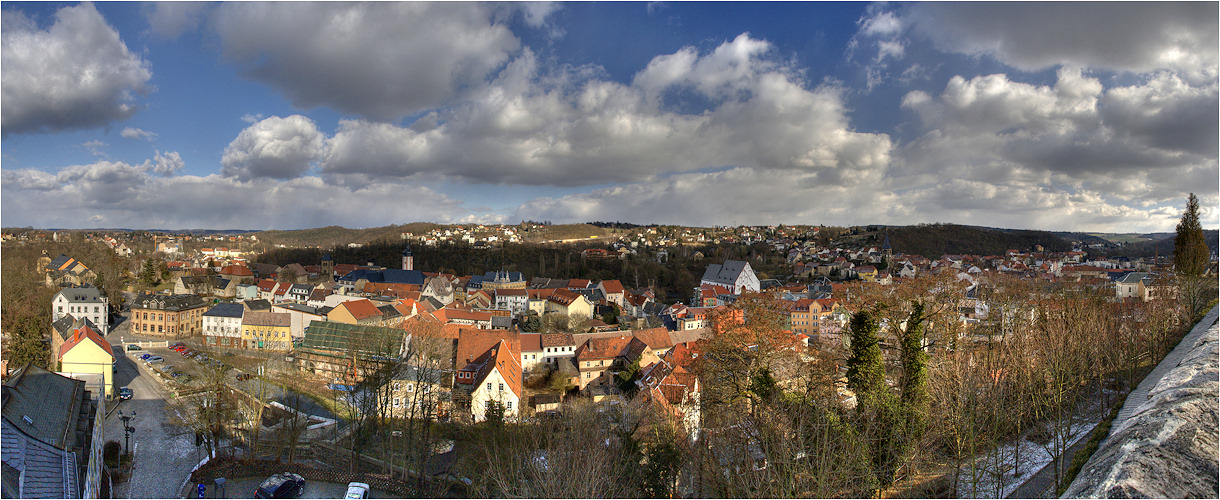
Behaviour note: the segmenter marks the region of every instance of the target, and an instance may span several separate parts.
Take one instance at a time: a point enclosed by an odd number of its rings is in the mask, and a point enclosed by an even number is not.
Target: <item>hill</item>
[[[605,238],[612,233],[612,228],[595,226],[590,224],[566,224],[564,225],[553,225],[533,227],[522,234],[523,240],[527,242],[546,242],[598,238],[597,239]]]
[[[259,241],[272,245],[280,244],[292,247],[316,246],[327,248],[346,245],[350,243],[367,244],[375,241],[386,240],[400,241],[402,233],[407,232],[415,234],[425,233],[442,225],[431,223],[416,222],[403,225],[396,225],[359,229],[351,229],[340,226],[329,226],[318,228],[298,230],[269,230],[256,233]]]
[[[1071,251],[1072,245],[1063,238],[1046,231],[1001,229],[949,224],[922,224],[914,226],[893,227],[888,230],[894,253],[921,255],[930,259],[936,259],[946,254],[1003,255],[1007,250],[1034,251],[1036,246],[1040,246],[1048,252]],[[884,233],[879,231],[869,237],[869,246],[880,246],[884,240]]]

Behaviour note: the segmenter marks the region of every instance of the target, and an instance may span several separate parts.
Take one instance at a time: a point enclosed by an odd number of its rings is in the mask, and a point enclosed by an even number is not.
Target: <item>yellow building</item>
[[[58,358],[61,372],[69,374],[94,374],[103,376],[105,394],[112,394],[113,389],[115,356],[110,344],[91,328],[87,326],[74,330],[71,337],[60,347]]]
[[[291,315],[287,313],[280,313],[261,311],[247,311],[243,314],[241,329],[241,347],[247,349],[289,351],[293,348],[291,333]]]

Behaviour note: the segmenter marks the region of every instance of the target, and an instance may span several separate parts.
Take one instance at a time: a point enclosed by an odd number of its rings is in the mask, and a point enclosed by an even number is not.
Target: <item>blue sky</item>
[[[1201,196],[1205,228],[1219,225],[1217,3],[929,3],[781,2],[377,3],[4,2],[0,189],[3,226],[303,229],[335,224],[356,228],[408,222],[620,221],[685,224],[904,224],[946,222],[1018,228],[1120,232],[1172,231],[1189,191]]]

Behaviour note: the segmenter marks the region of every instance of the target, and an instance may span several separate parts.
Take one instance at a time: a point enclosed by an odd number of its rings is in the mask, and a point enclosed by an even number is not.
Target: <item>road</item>
[[[104,424],[106,439],[124,442],[123,424],[121,417],[134,415],[129,424],[136,430],[130,435],[130,444],[135,456],[130,482],[115,486],[115,498],[178,498],[182,482],[205,455],[204,449],[194,446],[194,435],[183,433],[182,428],[169,424],[168,419],[165,390],[143,364],[135,362],[117,341],[119,332],[110,335],[118,361],[117,385],[131,388],[134,394],[132,399],[119,402],[116,408],[109,412]],[[126,329],[124,321],[116,330]]]
[[[347,490],[347,484],[327,483],[307,480],[302,495],[297,498],[318,499],[338,499],[343,498]],[[255,491],[266,478],[246,478],[228,481],[225,487],[224,497],[229,498],[252,498]],[[380,490],[370,489],[368,498],[398,498]],[[215,485],[207,485],[206,498],[214,498],[212,490]],[[193,495],[187,498],[198,498]]]

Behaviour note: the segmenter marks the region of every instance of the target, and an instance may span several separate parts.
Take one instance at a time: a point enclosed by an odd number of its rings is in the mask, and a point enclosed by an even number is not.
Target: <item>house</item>
[[[289,314],[284,313],[253,311],[248,311],[243,314],[241,325],[241,348],[246,349],[288,351],[292,349],[291,318]]]
[[[44,274],[47,286],[74,286],[92,282],[96,277],[96,273],[75,259],[62,254],[53,260],[48,257],[44,251],[43,256],[38,260]]]
[[[131,329],[133,333],[162,336],[168,338],[188,338],[200,334],[202,326],[202,314],[206,311],[207,305],[199,295],[152,295],[144,294],[134,299],[130,306]]]
[[[645,402],[659,405],[661,409],[681,422],[685,431],[693,438],[701,424],[700,383],[689,362],[684,363],[683,359],[693,359],[698,353],[685,353],[680,351],[689,349],[682,345],[671,356],[667,356],[647,366],[641,370],[639,379],[635,382]]]
[[[593,304],[581,294],[569,290],[557,289],[548,297],[545,306],[545,313],[558,313],[573,316],[579,315],[587,318],[591,318],[593,314]]]
[[[729,289],[735,294],[739,295],[745,291],[761,292],[761,285],[757,277],[748,263],[743,261],[729,260],[722,264],[709,264],[701,280],[701,284],[707,284],[723,286]]]
[[[303,304],[291,303],[274,304],[271,308],[271,312],[288,314],[290,319],[290,325],[289,329],[291,338],[294,342],[300,341],[304,336],[304,330],[307,325],[314,321],[326,321],[331,308],[324,308],[315,307]]]
[[[465,365],[457,373],[456,383],[464,392],[464,399],[469,402],[469,413],[475,422],[484,421],[490,406],[493,402],[502,406],[504,417],[508,419],[514,418],[519,412],[522,393],[522,371],[519,362],[519,355],[514,349],[516,343],[502,339]]]
[[[514,315],[524,314],[528,309],[529,296],[527,290],[523,289],[497,289],[495,292],[495,309],[501,309],[508,310]]]
[[[614,376],[637,362],[643,367],[659,359],[648,346],[634,336],[623,336],[587,339],[572,355],[579,373],[578,387],[583,390],[590,385],[606,386],[615,384]]]
[[[437,276],[429,277],[423,285],[420,291],[421,297],[433,297],[443,304],[447,305],[451,303],[455,300],[455,288],[453,282],[443,276]]]
[[[88,318],[76,318],[69,314],[62,317],[51,325],[49,336],[51,340],[50,348],[50,352],[54,353],[58,353],[61,346],[70,339],[71,339],[75,330],[87,326],[94,331],[100,331]]]
[[[521,365],[522,369],[527,371],[546,363],[546,357],[541,342],[541,338],[542,334],[536,333],[521,333],[519,336],[520,341]]]
[[[546,334],[540,334],[540,346],[543,351],[543,362],[557,367],[560,362],[570,362],[575,350],[576,346],[574,338],[571,333],[550,333]]]
[[[240,283],[244,281],[253,281],[255,276],[253,271],[244,265],[240,264],[231,264],[221,268],[219,274],[222,278],[230,280],[236,283]]]
[[[453,371],[448,365],[446,357],[445,367],[420,367],[408,361],[396,371],[391,380],[391,401],[390,418],[406,418],[412,416],[419,419],[428,416],[438,419],[442,418],[450,412]]]
[[[240,341],[242,336],[242,319],[246,309],[241,304],[233,303],[222,303],[216,305],[203,314],[202,325],[203,345],[231,348],[235,348],[241,345]]]
[[[58,321],[62,317],[69,314],[76,318],[85,318],[93,323],[95,331],[100,332],[103,336],[108,333],[109,321],[108,299],[92,284],[81,285],[62,289],[52,298],[52,322]]]
[[[607,301],[616,304],[620,307],[624,307],[624,288],[619,280],[604,280],[599,283],[597,288],[600,290]]]
[[[493,316],[491,312],[474,311],[459,309],[444,308],[443,311],[448,323],[463,325],[473,326],[480,329],[491,329]]]
[[[0,435],[0,459],[3,463],[3,479],[0,483],[4,498],[98,498],[101,475],[100,457],[102,445],[101,420],[104,416],[104,407],[84,381],[71,379],[28,364],[15,371],[4,383],[2,397],[2,431]]]
[[[82,375],[93,375],[100,376],[103,384],[102,393],[109,395],[113,393],[114,387],[115,364],[116,358],[109,342],[103,339],[100,334],[87,326],[85,326],[73,331],[72,337],[62,345],[56,354],[61,373],[67,374],[76,378]]]
[[[313,286],[305,284],[292,284],[286,293],[286,299],[295,301],[300,303],[304,303],[308,301],[314,288]]]
[[[335,306],[327,316],[328,321],[353,324],[380,326],[385,326],[383,320],[383,313],[370,299],[359,299],[342,302]]]

